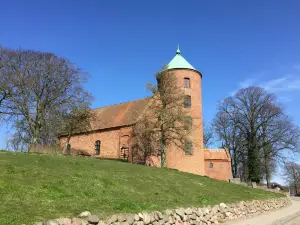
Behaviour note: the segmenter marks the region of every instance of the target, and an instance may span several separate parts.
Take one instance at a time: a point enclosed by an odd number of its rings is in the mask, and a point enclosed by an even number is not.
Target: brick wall
[[[120,147],[124,145],[131,145],[131,127],[124,127],[122,128],[113,128],[100,131],[96,131],[87,135],[88,134],[75,135],[71,137],[70,142],[71,146],[71,150],[83,150],[87,152],[92,155],[95,155],[95,144],[96,140],[101,140],[100,153],[99,157],[108,158],[120,158]],[[63,147],[66,141],[66,137],[60,137],[60,145]]]
[[[206,160],[204,161],[205,169],[205,175],[210,177],[216,179],[222,180],[229,181],[230,178],[232,178],[231,165],[230,161],[226,160],[222,160],[210,159],[211,160]],[[211,169],[210,167],[210,163],[212,163],[213,167]]]

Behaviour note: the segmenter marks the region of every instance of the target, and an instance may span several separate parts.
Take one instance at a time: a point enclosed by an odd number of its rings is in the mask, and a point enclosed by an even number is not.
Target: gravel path
[[[251,218],[243,220],[235,221],[230,221],[224,224],[227,225],[284,225],[300,225],[300,199],[292,199],[292,204],[287,207],[284,208],[276,211],[270,212]]]

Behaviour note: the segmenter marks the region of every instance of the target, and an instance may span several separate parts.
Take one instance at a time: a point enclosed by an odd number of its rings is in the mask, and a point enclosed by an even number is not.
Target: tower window
[[[191,96],[187,95],[184,97],[184,108],[191,108]]]
[[[192,147],[193,149],[192,142],[189,140],[185,140],[184,145],[184,151],[186,155],[192,155],[193,151]]]
[[[185,116],[184,119],[183,123],[184,121],[184,128],[187,130],[191,130],[192,129],[193,121],[191,116]]]
[[[101,141],[100,140],[96,140],[95,145],[95,153],[96,155],[100,155],[100,151]]]
[[[186,88],[190,88],[190,78],[184,78],[184,87]]]
[[[213,168],[213,163],[211,161],[209,164],[209,168]]]

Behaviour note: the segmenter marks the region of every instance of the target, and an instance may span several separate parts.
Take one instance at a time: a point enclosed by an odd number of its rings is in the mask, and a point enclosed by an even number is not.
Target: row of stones
[[[92,224],[99,225],[168,225],[215,225],[230,220],[249,217],[258,214],[283,207],[291,203],[290,198],[276,198],[278,199],[258,200],[228,204],[221,203],[212,207],[210,206],[203,208],[180,208],[172,210],[167,210],[164,212],[152,212],[150,213],[146,212],[135,214],[122,214],[114,215],[109,218],[102,220],[96,215],[92,215],[87,211],[82,213],[76,218],[71,219],[67,218],[61,218],[37,224],[38,225],[88,225]]]

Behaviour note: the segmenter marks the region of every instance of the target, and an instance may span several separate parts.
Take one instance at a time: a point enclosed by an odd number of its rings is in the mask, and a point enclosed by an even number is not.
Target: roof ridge
[[[152,97],[148,96],[150,97],[147,97],[140,99],[129,101],[118,103],[110,105],[103,106],[91,109],[91,110],[95,110],[104,108],[112,106],[120,105],[134,102],[138,101],[147,100],[145,99],[149,99]]]

